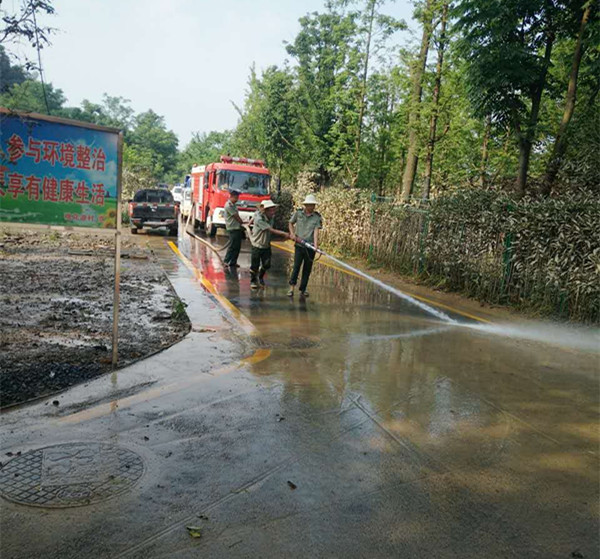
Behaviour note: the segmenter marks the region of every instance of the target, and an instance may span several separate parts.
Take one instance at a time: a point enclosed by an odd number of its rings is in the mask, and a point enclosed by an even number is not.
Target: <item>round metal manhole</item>
[[[43,448],[27,452],[7,462],[0,471],[0,496],[20,504],[42,507],[66,507],[83,506],[108,499],[129,489],[140,479],[144,472],[144,464],[141,457],[132,451],[115,445],[99,443],[68,443]]]

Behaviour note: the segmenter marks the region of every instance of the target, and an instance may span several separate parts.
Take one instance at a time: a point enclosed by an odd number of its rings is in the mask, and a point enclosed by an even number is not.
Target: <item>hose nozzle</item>
[[[301,239],[301,244],[307,248],[308,248],[319,254],[324,255],[325,255],[325,252],[315,247],[311,244],[306,241],[302,240]]]

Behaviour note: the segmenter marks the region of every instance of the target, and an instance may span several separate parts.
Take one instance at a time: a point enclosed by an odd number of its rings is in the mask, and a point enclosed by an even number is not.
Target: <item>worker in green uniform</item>
[[[239,214],[236,205],[239,199],[239,191],[232,189],[229,191],[230,197],[224,208],[224,212],[226,228],[229,236],[229,246],[224,261],[225,265],[234,268],[240,267],[237,263],[238,257],[241,249],[242,237],[242,229],[243,221]]]
[[[292,238],[296,237],[301,240],[309,243],[318,249],[319,244],[319,230],[322,229],[322,219],[320,214],[315,211],[317,201],[314,195],[310,194],[304,199],[303,208],[296,211],[292,216],[289,223],[289,231]],[[299,290],[302,297],[308,297],[307,287],[314,261],[316,252],[296,241],[295,247],[294,262],[292,274],[289,281],[290,287],[287,295],[292,298],[294,294],[294,288],[297,283],[301,267],[302,272]]]
[[[270,200],[263,201],[252,219],[252,231],[250,237],[252,247],[250,272],[251,270],[251,289],[257,289],[265,284],[264,277],[267,271],[271,266],[271,241],[272,235],[277,235],[288,239],[293,238],[287,233],[273,228],[274,222],[274,217],[277,205]]]

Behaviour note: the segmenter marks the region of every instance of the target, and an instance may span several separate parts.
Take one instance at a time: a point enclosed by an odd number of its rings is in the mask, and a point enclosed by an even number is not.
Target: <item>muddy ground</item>
[[[63,389],[111,370],[111,351],[114,253],[112,237],[64,232],[5,232],[0,233],[0,406],[5,407]],[[183,338],[190,328],[190,323],[175,293],[162,270],[154,261],[150,252],[142,244],[124,240],[123,245],[120,316],[119,361],[120,367],[164,348]]]

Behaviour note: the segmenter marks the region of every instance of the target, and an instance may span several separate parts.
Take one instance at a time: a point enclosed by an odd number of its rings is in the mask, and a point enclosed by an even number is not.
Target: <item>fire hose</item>
[[[316,255],[315,257],[315,261],[319,261],[322,256],[327,256],[327,254],[322,250],[316,247],[310,243],[298,237],[296,237],[295,242],[299,245],[307,249],[314,251]]]

